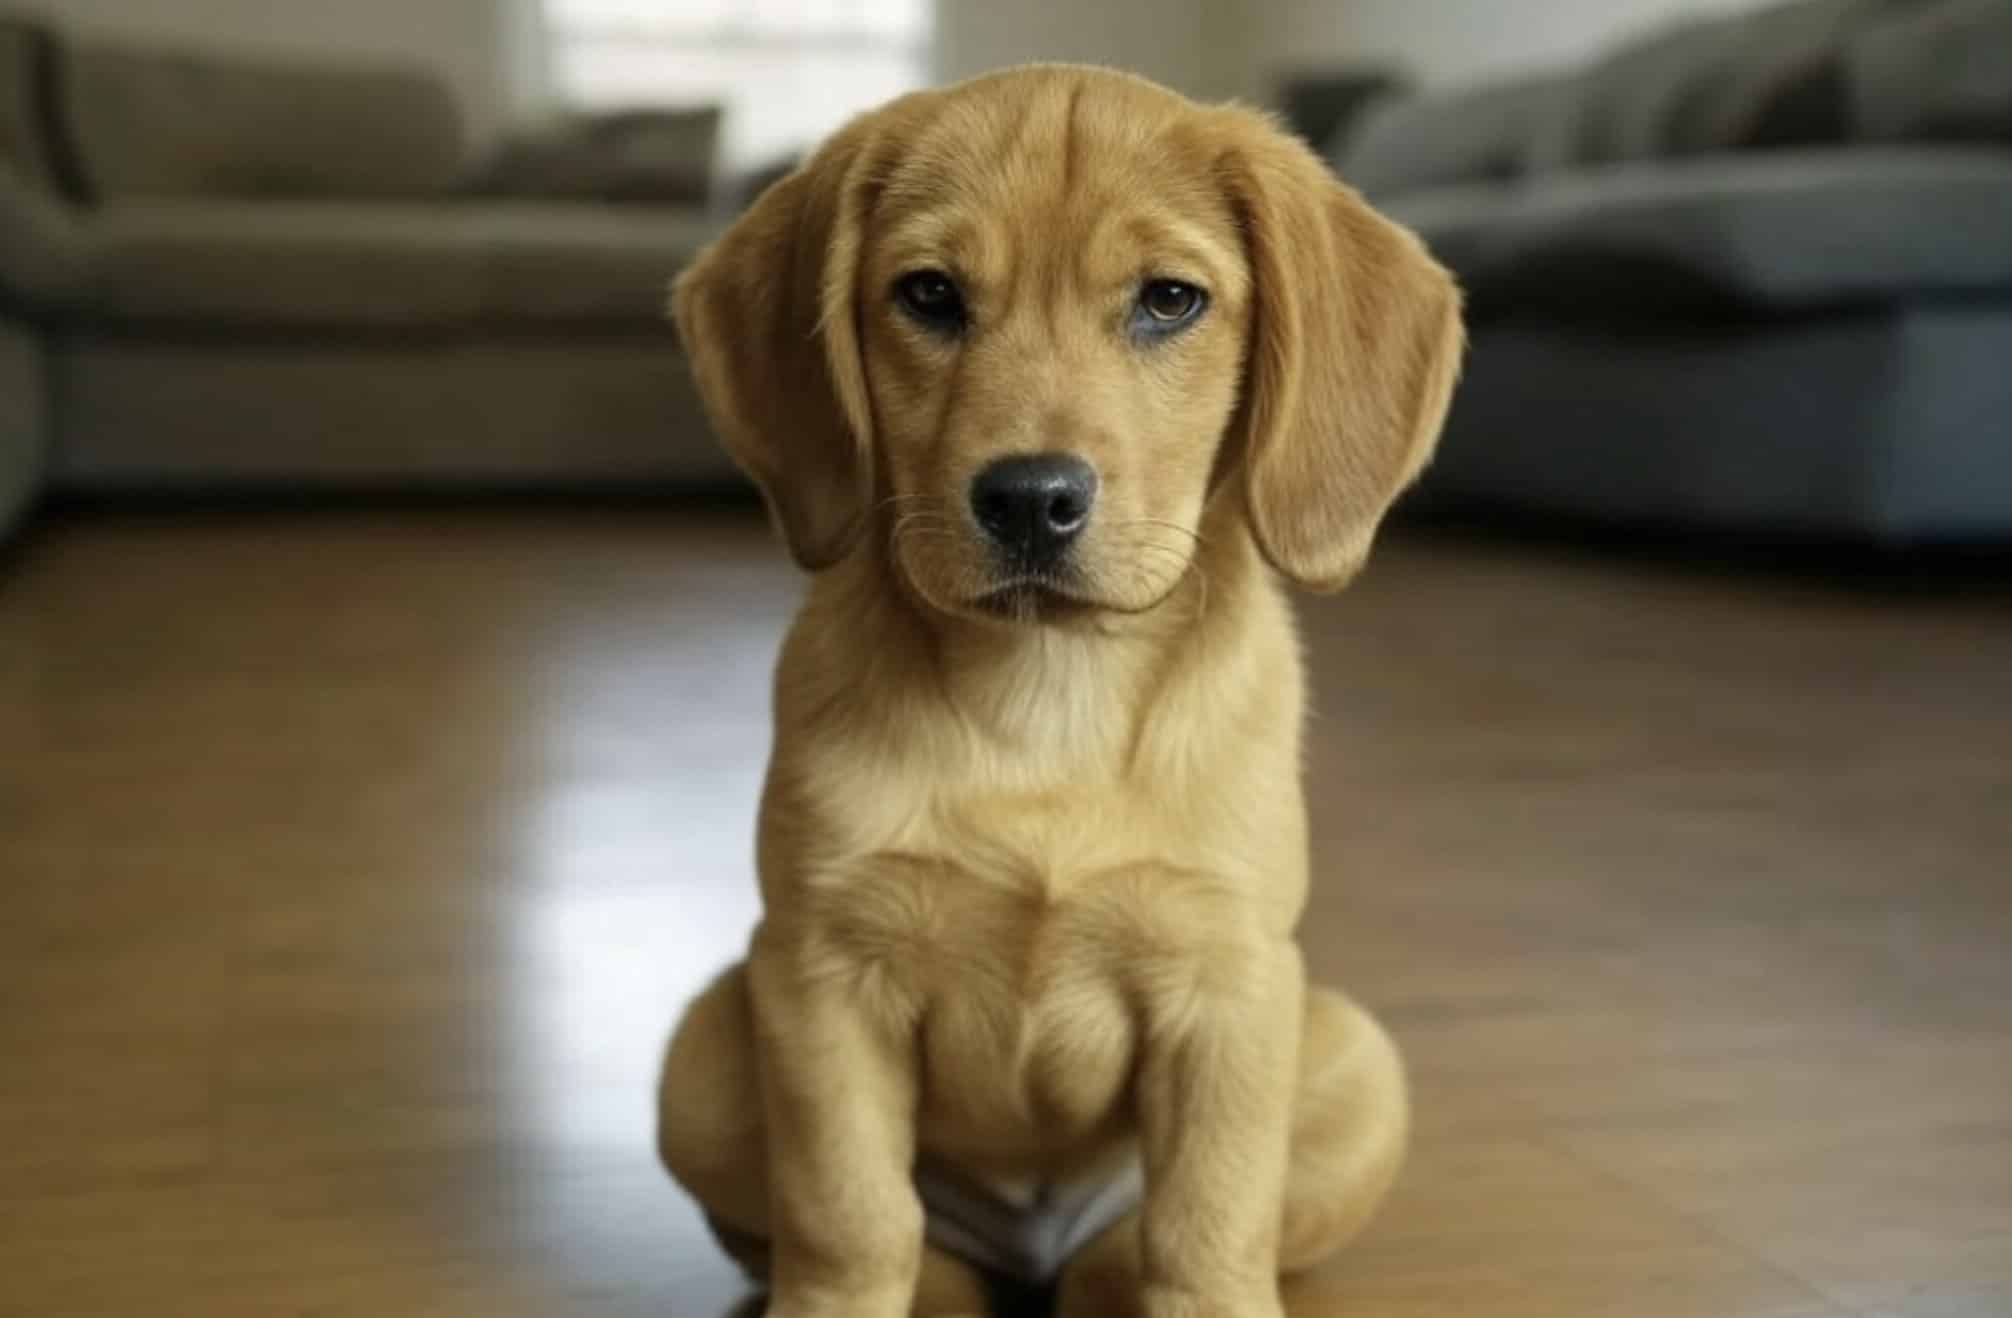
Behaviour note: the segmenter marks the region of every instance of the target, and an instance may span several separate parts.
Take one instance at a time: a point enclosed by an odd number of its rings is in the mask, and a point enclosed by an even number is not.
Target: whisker
[[[1196,545],[1206,547],[1210,543],[1198,530],[1170,520],[1146,517],[1128,519],[1112,524],[1110,529],[1115,532],[1139,528],[1149,528],[1172,531],[1188,539]]]
[[[929,512],[916,512],[903,514],[897,518],[891,529],[891,535],[898,536],[912,528],[934,530],[948,533],[953,529],[953,525],[948,518]]]
[[[1170,591],[1178,586],[1180,580],[1191,575],[1197,580],[1198,588],[1196,608],[1189,621],[1196,621],[1205,616],[1212,584],[1210,575],[1200,562],[1177,547],[1158,542],[1143,542],[1139,547],[1142,551],[1154,552],[1174,558],[1180,566],[1180,570],[1168,587]]]
[[[932,496],[920,495],[893,495],[876,502],[869,510],[869,515],[876,515],[885,510],[932,512],[937,512],[941,515],[948,516],[947,505]]]

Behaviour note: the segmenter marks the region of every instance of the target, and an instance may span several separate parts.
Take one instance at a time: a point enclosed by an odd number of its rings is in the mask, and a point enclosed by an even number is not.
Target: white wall
[[[1430,86],[1446,86],[1570,63],[1626,37],[1684,17],[1762,7],[1777,0],[1256,0],[1248,6],[1256,33],[1243,76],[1265,79],[1280,67],[1366,60],[1399,62]]]
[[[1778,0],[1017,0],[938,0],[934,72],[946,82],[1019,61],[1055,59],[1110,64],[1145,74],[1196,96],[1264,98],[1281,69],[1368,61],[1400,63],[1428,85],[1446,86],[1570,63],[1618,40],[1683,17],[1759,7]]]
[[[456,88],[478,136],[491,134],[507,116],[534,103],[540,89],[535,0],[9,0],[12,9],[38,12],[65,27],[124,33],[206,47],[337,58],[362,56],[424,62],[442,72]]]
[[[1206,94],[1216,74],[1209,48],[1215,0],[971,0],[938,0],[932,70],[939,81],[954,81],[1002,66],[1033,61],[1058,61],[1108,64],[1139,73],[1191,93]]]

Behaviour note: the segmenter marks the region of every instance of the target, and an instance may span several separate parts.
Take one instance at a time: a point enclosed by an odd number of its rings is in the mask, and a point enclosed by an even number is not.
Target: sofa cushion
[[[1344,131],[1328,152],[1338,174],[1371,197],[1459,182],[1509,179],[1525,173],[1531,166],[1531,149],[1545,125],[1556,120],[1558,101],[1573,94],[1570,78],[1544,77],[1482,86],[1463,92],[1427,97],[1390,97],[1366,110],[1357,125]]]
[[[1943,0],[1936,4],[1907,8],[1855,35],[1842,55],[1842,83],[1848,90],[1853,119],[1866,140],[1990,140],[2012,143],[2012,0]]]
[[[1533,146],[1533,165],[1539,169],[1575,167],[1736,149],[1789,135],[1777,121],[1795,101],[1787,94],[1838,54],[1849,32],[1893,8],[1897,0],[1799,0],[1750,13],[1690,21],[1623,45],[1595,63],[1576,80],[1575,94],[1558,102],[1559,114]],[[1848,128],[1841,117],[1820,126],[1833,142],[1844,140]]]
[[[1374,195],[1632,161],[1731,150],[1766,142],[1840,140],[1847,134],[1842,108],[1825,98],[1814,116],[1807,112],[1812,75],[1825,70],[1835,79],[1834,61],[1854,25],[1881,16],[1901,0],[1801,0],[1750,14],[1692,19],[1628,41],[1580,70],[1554,73],[1379,106],[1339,147],[1333,159],[1340,173]]]
[[[1518,313],[1641,317],[1672,303],[1776,312],[1850,303],[1879,303],[2012,289],[2012,153],[1957,149],[1858,148],[1627,166],[1502,187],[1468,187],[1421,192],[1384,203],[1391,214],[1416,228],[1465,283],[1480,317],[1508,304]]]
[[[671,281],[724,226],[700,207],[608,207],[579,205],[516,203],[483,206],[477,232],[487,256],[482,317],[497,322],[617,322],[668,325],[668,288]]]
[[[445,193],[453,187],[465,162],[462,123],[452,94],[443,81],[424,72],[391,67],[293,64],[215,54],[162,50],[100,38],[64,41],[55,95],[77,171],[90,198],[102,202],[158,196],[412,198]]]
[[[548,199],[703,204],[709,197],[722,113],[719,105],[686,109],[642,110],[565,117],[523,132],[499,148],[474,175],[467,190],[474,195]]]
[[[457,328],[478,324],[663,324],[666,283],[715,231],[700,211],[527,204],[406,204],[155,202],[133,203],[103,210],[93,226],[83,286],[68,308],[72,316],[100,323],[142,323],[215,328],[413,330]]]
[[[1380,106],[1332,153],[1338,170],[1375,195],[1610,165],[1756,149],[1880,142],[2012,141],[2012,0],[1797,0],[1751,12],[1694,18],[1625,42],[1580,70]]]

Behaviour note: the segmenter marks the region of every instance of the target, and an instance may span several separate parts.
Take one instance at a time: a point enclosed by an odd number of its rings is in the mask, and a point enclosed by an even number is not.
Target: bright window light
[[[586,109],[719,103],[725,107],[722,160],[729,169],[765,163],[813,144],[852,114],[925,83],[933,0],[544,0],[554,90],[566,105]]]

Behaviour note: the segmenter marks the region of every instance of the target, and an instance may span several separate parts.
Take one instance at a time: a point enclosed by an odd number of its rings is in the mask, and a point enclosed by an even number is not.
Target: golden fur
[[[1146,1204],[1076,1259],[1061,1285],[1064,1314],[1259,1318],[1279,1313],[1278,1277],[1327,1256],[1364,1223],[1396,1174],[1408,1121],[1400,1063],[1382,1029],[1342,994],[1305,985],[1294,933],[1308,878],[1299,764],[1303,682],[1290,608],[1276,577],[1334,590],[1362,564],[1380,516],[1429,455],[1457,372],[1461,335],[1456,289],[1412,236],[1377,215],[1260,114],[1196,105],[1144,81],[1101,70],[1042,65],[907,97],[852,123],[766,194],[677,282],[673,308],[702,391],[729,448],[763,488],[794,557],[817,575],[781,655],[757,857],[765,914],[748,955],[691,1007],[671,1044],[659,1102],[665,1164],[720,1224],[769,1243],[774,1318],[876,1318],[983,1311],[977,1279],[924,1244],[911,1167],[922,1154],[974,1176],[1069,1178],[1136,1154],[1147,1170]],[[964,497],[977,468],[1006,453],[1075,452],[1097,467],[1101,488],[1069,588],[987,604],[996,576]],[[1208,290],[1206,314],[1177,336],[1145,346],[1121,329],[1143,279],[1176,278]],[[889,288],[917,267],[953,271],[970,308],[966,333],[933,334],[897,309]]]

